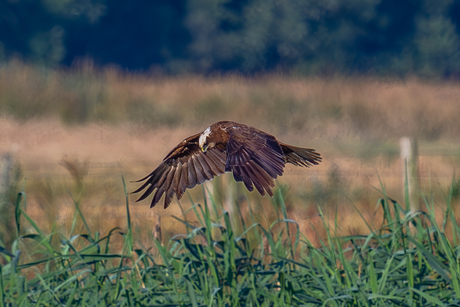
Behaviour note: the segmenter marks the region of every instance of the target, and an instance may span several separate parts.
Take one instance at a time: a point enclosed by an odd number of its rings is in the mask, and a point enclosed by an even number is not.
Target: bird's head
[[[211,130],[209,126],[200,136],[199,139],[199,146],[202,152],[206,152],[209,149],[215,146],[215,143],[213,142],[209,142],[209,138],[211,134]]]

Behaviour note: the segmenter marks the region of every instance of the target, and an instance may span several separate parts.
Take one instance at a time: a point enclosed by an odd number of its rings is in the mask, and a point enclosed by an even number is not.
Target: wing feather
[[[265,172],[261,169],[259,165],[257,165],[254,161],[250,161],[248,169],[249,169],[252,174],[253,177],[257,179],[254,183],[257,189],[257,187],[256,182],[259,184],[260,188],[258,188],[259,193],[262,195],[266,194],[265,193],[264,191],[260,189],[261,188],[265,189],[270,196],[274,196],[271,190],[271,187],[274,187],[274,180]]]
[[[188,161],[188,172],[189,184],[186,188],[190,188],[194,187],[197,183],[198,182],[193,160],[191,156],[190,159]]]
[[[188,185],[188,173],[187,164],[183,164],[181,168],[181,176],[176,193],[178,199],[180,199],[185,191]]]
[[[179,185],[181,179],[182,171],[182,165],[179,161],[179,163],[176,168],[175,171],[172,184],[170,188],[171,189],[172,189],[176,192],[178,191]]]
[[[161,177],[168,167],[168,165],[164,163],[161,163],[159,167],[156,169],[148,176],[143,179],[144,180],[150,177],[150,179],[145,182],[142,186],[133,192],[131,193],[137,193],[141,191],[150,184],[155,184],[158,180]],[[140,181],[135,181],[138,182]]]
[[[170,189],[174,176],[176,168],[176,166],[172,166],[171,168],[170,166],[169,172],[165,179],[164,184],[164,190],[167,191]]]
[[[254,188],[252,182],[251,178],[246,174],[246,170],[245,167],[244,167],[237,165],[234,168],[234,172],[235,172],[240,175],[241,180],[240,180],[241,182],[242,180],[246,187],[249,191],[253,191]]]
[[[202,170],[203,170],[204,177],[208,180],[212,179],[214,176],[209,165],[206,161],[205,155],[204,154],[202,155],[197,155],[196,158],[200,165]]]
[[[174,188],[172,187],[170,187],[167,191],[164,200],[164,209],[165,209],[170,205],[172,198],[176,192]]]
[[[207,178],[204,177],[203,172],[204,174],[203,169],[201,165],[197,159],[195,155],[190,158],[194,161],[193,162],[196,174],[197,182],[197,184],[200,184],[204,182]]]
[[[218,158],[214,155],[213,151],[209,151],[206,155],[208,159],[206,161],[214,175],[216,175],[220,174],[224,172],[224,164],[222,163],[217,162]]]
[[[151,203],[150,208],[154,207],[159,201],[161,198],[164,192],[164,188],[162,187],[161,187],[157,189]]]
[[[253,178],[252,182],[255,187],[262,196],[266,195],[265,194],[265,190],[261,179],[257,174],[255,174],[254,170],[251,165],[250,167],[249,164],[247,168],[246,166],[246,172],[248,173],[248,177],[251,178]]]
[[[248,127],[247,129],[236,129],[234,133],[230,135],[227,147],[227,158],[225,170],[233,172],[235,180],[239,181],[243,181],[248,190],[252,191],[255,187],[262,196],[266,192],[273,197],[272,187],[274,187],[274,179],[283,174],[285,165],[285,157],[281,147],[277,140],[272,136],[253,128]]]
[[[274,162],[272,162],[268,160],[261,157],[255,157],[254,160],[257,164],[261,166],[271,177],[276,178],[278,177],[276,176],[280,176],[283,174],[283,170],[284,164],[282,168],[281,165],[276,165],[279,163],[278,161]]]
[[[274,187],[275,186],[274,181],[274,179],[266,172],[256,163],[253,161],[251,161],[250,164],[255,173],[256,173],[263,182],[264,186]]]
[[[175,167],[168,168],[168,172],[165,172],[160,180],[159,187],[155,194],[155,197],[152,199],[156,201],[155,202],[154,204],[152,200],[151,207],[153,207],[158,202],[163,194],[163,193],[167,192],[171,184],[175,170]]]
[[[164,173],[163,173],[161,177],[155,185],[155,187],[158,187],[156,188],[163,186],[171,169],[172,168],[167,168],[169,169],[166,169]]]
[[[155,188],[155,186],[154,185],[150,185],[144,193],[139,197],[137,201],[141,201],[148,197],[153,191]],[[133,193],[135,193],[134,191]]]
[[[205,153],[201,152],[198,145],[199,133],[184,140],[172,150],[168,154],[161,164],[147,176],[141,180],[146,180],[134,193],[144,191],[138,201],[142,200],[154,193],[151,203],[151,207],[155,206],[160,200],[165,193],[164,204],[165,209],[170,205],[172,198],[175,194],[179,200],[187,188],[193,188],[194,186],[221,174],[225,172],[225,161],[226,153],[216,148],[211,148]]]
[[[251,173],[249,168],[247,164],[245,165],[240,167],[240,171],[241,171],[243,175],[243,179],[244,183],[246,186],[247,188],[248,186],[251,187],[247,189],[250,191],[253,191],[254,187],[255,186],[259,185],[257,182],[256,178],[253,176],[251,176]]]
[[[224,167],[227,159],[227,153],[219,150],[212,150],[207,152],[208,156],[211,152],[213,154],[211,155],[217,158],[217,160],[215,160],[217,165],[221,166],[224,165]]]

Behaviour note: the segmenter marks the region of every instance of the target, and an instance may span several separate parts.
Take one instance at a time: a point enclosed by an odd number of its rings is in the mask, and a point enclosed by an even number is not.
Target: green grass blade
[[[23,199],[24,194],[25,193],[21,192],[17,194],[17,196],[15,204],[15,216],[16,234],[16,238],[20,236],[21,230],[21,218],[20,220],[22,210],[21,209],[22,197]]]
[[[377,278],[373,261],[372,262],[372,258],[374,257],[370,256],[371,260],[369,262],[368,267],[369,279],[372,293],[375,294],[377,294],[379,290],[378,289],[377,282]],[[372,253],[371,254],[372,256]]]
[[[427,261],[434,270],[443,277],[446,281],[450,283],[451,279],[447,274],[443,264],[438,261],[434,256],[425,249],[425,247],[415,240],[410,236],[408,236],[408,239],[417,247],[419,251],[423,254]]]
[[[91,271],[90,269],[86,269],[81,271],[80,271],[75,275],[72,276],[68,279],[63,282],[55,288],[54,287],[54,292],[58,292],[60,289],[73,282],[77,280],[80,276],[85,274],[86,273],[91,273]]]
[[[125,181],[123,174],[121,177],[124,191],[125,198],[126,212],[127,224],[128,230],[130,230],[132,229],[131,224],[131,217],[129,207],[129,201],[127,189]]]
[[[134,244],[132,228],[131,223],[131,219],[129,207],[129,201],[128,194],[125,181],[124,176],[122,176],[122,180],[125,196],[126,215],[127,223],[127,232],[125,240],[125,242],[130,253],[132,253],[134,249]]]
[[[5,292],[3,281],[2,265],[0,263],[0,307],[4,307],[5,306],[5,302],[4,298]]]
[[[190,300],[193,307],[198,307],[198,305],[196,297],[196,293],[194,289],[193,288],[192,284],[187,280],[186,282],[187,284],[187,288]]]
[[[427,292],[421,291],[417,289],[413,288],[415,289],[411,289],[412,291],[416,293],[422,297],[429,303],[434,305],[435,306],[446,306],[446,304],[441,301],[437,298],[433,296],[432,296]]]
[[[31,225],[38,233],[38,234],[40,237],[40,244],[41,244],[52,254],[54,253],[54,249],[53,248],[46,238],[46,237],[39,227],[35,221],[28,216],[26,212],[24,212],[21,208],[21,213],[27,220]]]
[[[69,194],[72,199],[73,202],[75,206],[76,211],[82,220],[83,223],[89,235],[92,237],[92,234],[89,226],[88,225],[86,220],[80,208],[79,201],[77,201],[74,199],[73,199],[72,195]]]

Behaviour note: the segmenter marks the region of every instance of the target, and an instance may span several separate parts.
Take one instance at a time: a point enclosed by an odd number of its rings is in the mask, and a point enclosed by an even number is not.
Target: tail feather
[[[283,143],[279,143],[284,153],[286,163],[290,163],[299,166],[304,166],[308,167],[312,165],[318,165],[322,159],[320,154],[313,149],[297,147],[289,145]]]

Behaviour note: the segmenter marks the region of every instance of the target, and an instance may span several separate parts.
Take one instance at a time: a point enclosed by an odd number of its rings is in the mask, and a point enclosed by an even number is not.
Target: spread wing
[[[179,200],[187,188],[191,188],[225,172],[225,168],[226,154],[215,147],[210,149],[205,153],[201,152],[198,143],[200,134],[196,134],[184,140],[171,151],[157,168],[147,176],[137,182],[147,180],[142,186],[132,193],[137,193],[145,189],[144,193],[137,201],[145,199],[157,189],[152,200],[150,208],[154,206],[159,202],[163,194],[165,194],[164,205],[165,210],[170,205],[172,197],[176,194]]]
[[[254,185],[261,195],[265,195],[265,191],[271,196],[273,196],[272,188],[274,187],[274,179],[283,174],[285,163],[285,156],[278,141],[272,136],[254,128],[248,129],[236,129],[232,131],[227,146],[227,161],[225,167],[225,171],[232,171],[236,181],[243,181],[249,191],[253,191]]]

